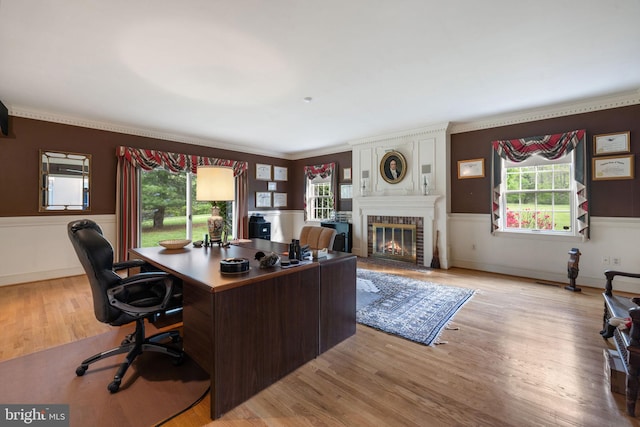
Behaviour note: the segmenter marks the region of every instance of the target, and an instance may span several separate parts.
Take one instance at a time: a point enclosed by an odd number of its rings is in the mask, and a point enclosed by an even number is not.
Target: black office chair
[[[173,309],[180,308],[182,304],[182,287],[179,280],[165,272],[155,271],[142,272],[123,278],[114,271],[137,267],[146,267],[143,260],[134,260],[117,263],[113,263],[113,247],[103,235],[100,226],[90,220],[84,219],[70,222],[67,227],[70,240],[88,277],[92,292],[95,316],[100,321],[115,326],[136,322],[135,332],[127,336],[118,347],[97,354],[84,360],[76,370],[78,376],[84,375],[89,365],[97,361],[117,354],[128,353],[125,360],[120,366],[113,380],[107,387],[112,394],[118,391],[123,377],[135,358],[144,351],[152,351],[164,353],[172,357],[176,366],[184,360],[184,352],[160,341],[170,341],[175,344],[181,342],[180,333],[175,330],[161,333],[145,338],[145,319],[152,321],[159,315]]]

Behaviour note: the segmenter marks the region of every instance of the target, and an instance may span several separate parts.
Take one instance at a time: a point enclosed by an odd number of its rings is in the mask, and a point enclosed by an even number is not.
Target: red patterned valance
[[[324,178],[331,176],[335,168],[335,163],[330,163],[318,165],[306,166],[304,168],[305,177],[311,180],[317,177]]]
[[[243,161],[237,161],[177,153],[164,152],[155,150],[141,149],[121,146],[117,148],[117,156],[122,157],[136,167],[139,167],[145,170],[151,170],[158,167],[162,167],[172,172],[190,171],[197,174],[197,166],[220,166],[233,168],[234,176],[238,176],[246,172],[248,168],[248,163]]]
[[[514,162],[521,162],[533,155],[539,155],[547,159],[552,160],[560,158],[572,151],[583,138],[586,130],[576,130],[570,132],[517,139],[507,140],[500,140],[492,142],[493,149],[497,152],[500,157],[509,159]]]

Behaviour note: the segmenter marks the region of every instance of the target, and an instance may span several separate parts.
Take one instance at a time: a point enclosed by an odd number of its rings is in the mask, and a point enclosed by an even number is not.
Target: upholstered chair
[[[317,226],[303,226],[299,238],[301,246],[308,245],[310,249],[322,249],[326,248],[332,251],[336,235],[336,230],[332,228]]]

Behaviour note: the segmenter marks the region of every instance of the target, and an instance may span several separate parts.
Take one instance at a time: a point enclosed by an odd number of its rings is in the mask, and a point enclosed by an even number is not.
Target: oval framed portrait
[[[385,154],[381,160],[380,165],[380,173],[383,179],[387,182],[393,184],[399,183],[405,177],[406,171],[406,161],[403,155],[396,151],[390,151]]]

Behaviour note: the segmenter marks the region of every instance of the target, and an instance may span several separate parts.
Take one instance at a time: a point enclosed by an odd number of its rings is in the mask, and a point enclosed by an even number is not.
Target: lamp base
[[[207,219],[207,223],[209,235],[210,243],[216,243],[221,242],[222,238],[222,234],[224,221],[220,214],[219,208],[214,204],[212,207],[212,211],[211,216]]]

